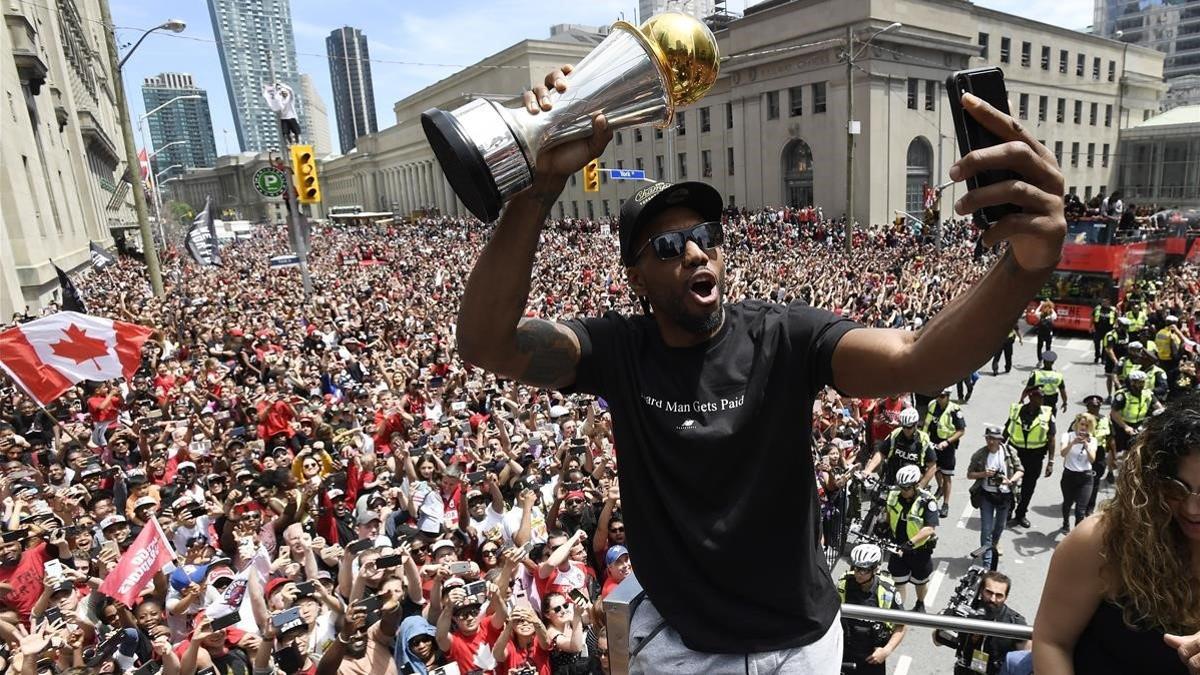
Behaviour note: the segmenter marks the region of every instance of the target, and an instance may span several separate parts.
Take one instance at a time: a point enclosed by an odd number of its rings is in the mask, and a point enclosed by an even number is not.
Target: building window
[[[622,170],[625,168],[624,161],[619,159],[618,161],[617,159],[617,169]]]
[[[1098,115],[1098,103],[1092,102],[1089,109],[1089,124],[1096,127]]]
[[[728,147],[726,152],[727,166],[727,175],[731,176],[735,174],[734,148]]]
[[[1039,96],[1038,115],[1038,121],[1045,121],[1047,118],[1048,96]]]
[[[812,84],[813,113],[826,113],[826,82],[818,82]]]
[[[1054,144],[1054,154],[1057,162],[1061,167],[1062,163],[1063,141],[1056,141]]]
[[[1059,72],[1065,75],[1068,71],[1069,54],[1067,50],[1060,50],[1059,59]]]
[[[1007,37],[1002,37],[1000,45],[1000,59],[1001,63],[1010,63],[1011,38]]]
[[[676,115],[676,125],[677,133],[680,137],[686,135],[686,119],[684,111],[678,111]]]
[[[1108,63],[1108,68],[1107,81],[1111,82],[1115,81],[1115,60],[1110,60]]]
[[[726,102],[725,107],[726,129],[732,129],[733,127],[734,116],[733,115],[733,107],[732,102]]]
[[[1077,125],[1082,123],[1082,101],[1078,100],[1074,101],[1073,118],[1073,123]]]
[[[928,111],[936,111],[936,82],[932,80],[927,80],[925,83],[925,94],[924,109]]]
[[[635,169],[644,171],[644,162],[642,157],[636,157],[635,160]]]
[[[918,91],[919,83],[918,79],[909,77],[907,81],[907,108],[915,110],[918,108]]]
[[[1068,194],[1072,195],[1076,195],[1077,187],[1075,186],[1070,186],[1068,190]]]
[[[1113,106],[1110,104],[1106,104],[1105,109],[1105,114],[1104,127],[1111,127],[1112,121],[1112,116]]]
[[[1144,121],[1148,120],[1151,116],[1152,114],[1152,110],[1148,109],[1144,109],[1146,110],[1143,110],[1143,121]]]
[[[623,143],[623,133],[619,131],[615,134],[616,138],[616,144],[618,145],[622,145]]]
[[[701,133],[708,133],[711,129],[711,111],[708,106],[700,108],[700,121]]]
[[[579,212],[578,203],[575,199],[571,202],[572,206],[572,217],[577,218],[579,217]]]
[[[643,140],[642,130],[639,128],[634,128],[634,139],[635,143],[641,143]]]
[[[779,91],[770,91],[766,93],[767,109],[767,119],[778,119],[779,115]]]
[[[728,197],[727,202],[730,207],[736,207],[737,203],[736,202],[736,196],[731,193]]]
[[[603,169],[607,169],[606,162],[600,162],[599,165],[600,170],[599,174],[602,185],[608,183],[608,173]]]
[[[1101,57],[1094,57],[1093,61],[1092,70],[1092,80],[1100,80],[1101,74]]]
[[[1019,104],[1018,109],[1019,119],[1028,119],[1028,111],[1029,95],[1025,93],[1021,93],[1019,96]]]
[[[1021,58],[1020,65],[1027,68],[1031,66],[1031,55],[1032,47],[1031,43],[1027,41],[1023,41],[1022,44]]]
[[[795,86],[788,89],[789,105],[789,117],[795,117],[803,115],[803,86]]]
[[[1106,143],[1102,145],[1101,162],[1101,166],[1107,168],[1109,165],[1109,158],[1110,144]]]
[[[1073,142],[1071,146],[1071,167],[1078,167],[1079,159],[1079,152],[1080,146],[1079,142]]]
[[[1079,77],[1083,77],[1085,73],[1086,57],[1082,52],[1077,55],[1076,66],[1076,75]]]
[[[586,200],[587,219],[595,219],[594,206],[593,201],[589,199],[590,200]]]
[[[611,214],[609,200],[607,199],[602,200],[603,216],[610,216]]]
[[[1056,123],[1065,123],[1066,100],[1062,98],[1057,98]]]
[[[1087,147],[1086,166],[1090,168],[1094,166],[1095,149],[1095,143],[1088,143]]]
[[[980,47],[980,55],[983,59],[987,60],[989,57],[988,42],[989,44],[989,34],[981,32],[978,35],[978,43]]]
[[[702,176],[707,178],[712,176],[711,151],[709,150],[701,150]]]
[[[688,177],[687,168],[687,152],[678,153],[678,179],[685,179]]]
[[[577,184],[577,174],[572,173],[570,179],[571,185],[574,186]]]
[[[666,181],[665,165],[663,155],[655,155],[655,170],[656,168],[655,180],[662,181]]]
[[[560,219],[565,218],[565,206],[563,202],[559,200],[558,205],[558,215]]]
[[[1051,49],[1048,45],[1041,48],[1041,70],[1050,70],[1051,54]]]
[[[1093,187],[1089,184],[1085,189],[1084,201],[1085,203],[1091,200],[1093,192]]]
[[[663,137],[663,133],[662,129],[658,128],[655,128],[654,134],[654,138],[657,140],[661,140]]]

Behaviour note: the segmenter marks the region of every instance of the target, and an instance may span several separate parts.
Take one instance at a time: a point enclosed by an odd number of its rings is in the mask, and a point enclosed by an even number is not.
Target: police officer
[[[1093,481],[1092,490],[1087,503],[1086,512],[1089,516],[1094,512],[1097,496],[1108,462],[1114,461],[1115,453],[1115,439],[1112,432],[1111,420],[1108,415],[1102,415],[1100,411],[1103,401],[1102,397],[1095,393],[1084,398],[1084,403],[1088,413],[1096,419],[1096,424],[1092,434],[1097,440],[1097,450],[1096,459],[1093,463]]]
[[[1032,372],[1026,384],[1027,389],[1037,388],[1042,391],[1045,405],[1055,412],[1061,400],[1061,409],[1064,413],[1067,409],[1067,396],[1065,388],[1065,379],[1062,373],[1053,369],[1057,359],[1056,352],[1047,350],[1041,356],[1041,366]]]
[[[894,583],[888,575],[877,573],[883,556],[880,549],[876,544],[865,543],[857,545],[851,552],[850,561],[851,568],[836,584],[838,594],[843,603],[878,607],[885,609],[901,609]],[[843,662],[853,664],[855,674],[871,674],[884,675],[886,671],[886,660],[900,644],[906,634],[906,627],[888,622],[866,621],[842,617],[844,636]]]
[[[1131,338],[1128,331],[1130,320],[1126,317],[1118,317],[1115,328],[1104,337],[1102,347],[1104,354],[1104,371],[1106,375],[1107,398],[1106,403],[1111,401],[1111,397],[1114,390],[1120,388],[1117,372],[1118,363],[1127,355],[1127,349]]]
[[[1023,344],[1023,339],[1020,333],[1019,324],[1015,324],[1009,332],[1004,343],[996,353],[992,359],[991,370],[993,376],[998,375],[998,367],[1001,357],[1004,356],[1005,366],[1004,373],[1009,373],[1012,368],[1012,361],[1014,341]]]
[[[1166,371],[1161,367],[1154,344],[1140,351],[1137,358],[1137,368],[1146,374],[1146,388],[1152,391],[1160,401],[1166,400],[1169,390],[1169,378]]]
[[[1124,314],[1130,319],[1130,331],[1135,334],[1141,331],[1148,321],[1148,313],[1145,301],[1138,299],[1133,302],[1133,308]]]
[[[1055,435],[1054,414],[1052,409],[1044,404],[1042,389],[1036,387],[1026,391],[1024,405],[1017,403],[1012,404],[1008,421],[1004,431],[1005,440],[1017,449],[1024,471],[1022,478],[1020,498],[1011,522],[1025,528],[1032,526],[1026,516],[1029,504],[1045,464],[1045,477],[1051,477],[1055,457],[1051,451]]]
[[[965,420],[960,406],[950,400],[950,388],[944,388],[930,406],[926,414],[923,426],[936,452],[937,460],[936,480],[941,500],[940,517],[945,518],[949,516],[949,503],[951,492],[951,481],[956,465],[956,450],[965,431]]]
[[[1106,297],[1101,300],[1100,304],[1094,307],[1092,320],[1093,324],[1092,335],[1094,347],[1094,363],[1099,363],[1103,354],[1102,343],[1105,336],[1113,329],[1116,319],[1116,309],[1112,306],[1110,298]]]
[[[1165,325],[1155,333],[1154,343],[1158,359],[1164,370],[1170,373],[1177,369],[1181,353],[1181,347],[1184,337],[1178,325],[1178,317],[1169,313],[1164,319]]]
[[[1139,341],[1133,340],[1128,343],[1125,357],[1121,358],[1118,362],[1115,371],[1115,377],[1118,389],[1127,386],[1129,377],[1132,372],[1141,370],[1143,344]]]
[[[900,426],[893,431],[877,445],[876,451],[864,469],[864,473],[871,474],[883,463],[883,470],[881,474],[885,481],[894,475],[901,467],[912,465],[918,467],[918,473],[924,471],[919,487],[923,489],[933,478],[937,469],[937,455],[926,432],[916,427],[921,415],[913,408],[905,408],[899,415]]]
[[[1130,443],[1150,415],[1162,409],[1162,405],[1146,385],[1147,376],[1144,372],[1136,370],[1130,373],[1127,388],[1120,390],[1114,395],[1110,413],[1115,441],[1115,459],[1119,460],[1122,453],[1128,450]],[[1110,484],[1115,482],[1116,461],[1109,463],[1106,479]]]
[[[910,581],[914,585],[917,599],[912,610],[921,612],[925,611],[924,599],[927,592],[927,584],[933,572],[932,554],[936,541],[935,529],[940,522],[935,497],[917,486],[921,476],[920,470],[915,465],[907,465],[898,470],[895,475],[896,487],[889,491],[886,500],[886,512],[890,540],[901,547],[901,554],[889,557],[888,571],[898,586]]]

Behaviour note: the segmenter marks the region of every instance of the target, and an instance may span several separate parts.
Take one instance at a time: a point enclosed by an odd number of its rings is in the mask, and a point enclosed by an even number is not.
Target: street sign
[[[601,169],[609,174],[610,178],[614,180],[645,180],[646,176],[645,171],[640,169]]]
[[[253,179],[253,183],[256,190],[259,194],[265,197],[272,198],[279,197],[284,193],[286,185],[285,177],[282,171],[273,167],[264,167],[255,172]]]
[[[284,255],[275,256],[270,258],[269,265],[271,269],[278,269],[290,267],[299,267],[299,256],[292,254],[286,254]]]

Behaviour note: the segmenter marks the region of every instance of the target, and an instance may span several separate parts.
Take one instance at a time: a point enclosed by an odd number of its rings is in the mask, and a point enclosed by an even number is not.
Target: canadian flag
[[[147,152],[144,148],[138,152],[138,159],[141,179],[145,181],[148,176],[150,167],[150,163],[148,157]]]
[[[154,331],[148,327],[72,312],[60,312],[50,316],[15,326],[0,333],[0,367],[28,394],[41,405],[47,405],[82,380],[104,381],[121,377],[131,379],[141,363],[141,347]]]

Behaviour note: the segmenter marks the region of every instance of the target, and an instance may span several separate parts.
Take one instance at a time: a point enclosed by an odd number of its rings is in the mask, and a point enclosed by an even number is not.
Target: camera
[[[964,618],[976,619],[984,617],[984,612],[978,608],[982,579],[987,570],[981,566],[975,565],[970,567],[957,584],[942,614]],[[957,649],[959,645],[959,636],[957,632],[942,629],[934,630],[934,640],[939,645]]]
[[[998,473],[987,478],[987,484],[994,487],[998,487],[1002,486],[1004,481],[1004,477]]]

